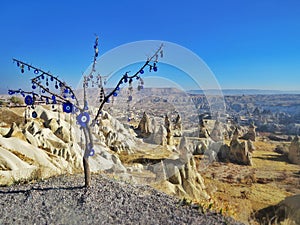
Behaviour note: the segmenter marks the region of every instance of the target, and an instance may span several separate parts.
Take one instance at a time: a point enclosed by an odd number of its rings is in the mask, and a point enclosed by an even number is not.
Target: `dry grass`
[[[10,125],[14,122],[18,125],[24,122],[23,114],[25,110],[25,108],[10,108],[2,107],[4,108],[0,108],[0,120],[1,122],[5,122],[8,126],[6,127],[10,127]]]
[[[286,157],[273,151],[278,143],[274,142],[266,142],[258,140],[254,144],[256,148],[252,156],[253,162],[253,166],[242,166],[229,163],[215,163],[203,172],[208,192],[213,198],[216,204],[224,204],[225,201],[231,208],[227,211],[235,218],[240,221],[250,224],[258,224],[250,218],[252,213],[268,206],[277,204],[288,196],[300,193],[300,178],[298,174],[300,170],[300,166],[289,163]]]

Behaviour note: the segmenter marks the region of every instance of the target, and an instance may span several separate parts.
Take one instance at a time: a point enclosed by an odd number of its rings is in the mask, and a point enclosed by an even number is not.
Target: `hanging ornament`
[[[24,101],[26,105],[33,105],[33,101],[34,103],[33,98],[33,97],[29,95],[26,96]]]
[[[36,68],[34,71],[35,74],[38,74],[39,72],[38,68],[37,70]]]
[[[53,81],[54,81],[54,78],[51,76],[50,80]]]
[[[37,118],[37,114],[34,110],[32,113],[32,117],[35,118]]]
[[[163,58],[163,50],[161,50],[160,53],[160,57]]]
[[[117,92],[114,92],[113,95],[115,97],[119,96],[118,95]]]
[[[18,61],[17,64],[18,68],[20,65],[20,63]]]
[[[10,91],[9,89],[8,94],[11,95],[15,94],[15,92],[11,90]]]
[[[90,151],[89,156],[94,156],[95,152],[95,150],[91,148]]]
[[[56,96],[54,95],[52,95],[52,104],[56,104],[57,103],[56,98]]]
[[[132,101],[132,99],[133,99],[131,95],[129,95],[128,98],[128,102]]]
[[[150,65],[149,68],[149,72],[153,71],[152,70],[152,65]]]
[[[144,69],[140,70],[140,74],[144,74],[144,70],[142,70]]]
[[[46,100],[46,104],[49,104],[49,98],[47,96]]]
[[[82,127],[86,127],[90,119],[90,117],[88,113],[86,112],[82,112],[84,113],[79,114],[76,119],[77,119],[78,124]]]
[[[103,87],[101,87],[100,92],[100,97],[99,95],[100,99],[100,101],[101,103],[104,99],[104,91]]]
[[[73,104],[69,102],[65,102],[67,103],[63,103],[62,107],[63,105],[63,112],[70,113],[73,111]]]
[[[43,79],[45,78],[43,73],[41,76],[42,80]]]
[[[21,72],[22,73],[24,73],[24,69],[22,67]]]
[[[30,71],[30,66],[28,66],[28,71]]]
[[[36,87],[33,83],[32,88],[32,89],[36,89]]]

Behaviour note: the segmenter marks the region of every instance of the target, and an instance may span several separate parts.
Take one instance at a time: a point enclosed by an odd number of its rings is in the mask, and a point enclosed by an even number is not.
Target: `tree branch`
[[[98,118],[104,106],[104,105],[108,100],[114,93],[123,82],[124,80],[129,78],[130,79],[134,78],[138,76],[141,70],[142,71],[146,66],[150,65],[149,64],[153,59],[155,57],[162,51],[163,45],[162,43],[160,46],[153,55],[149,58],[148,59],[145,63],[134,75],[130,76],[127,75],[127,73],[121,78],[113,90],[109,94],[105,96],[103,101],[102,101],[100,105],[97,113],[93,121],[92,122],[92,126],[94,126],[95,125]]]

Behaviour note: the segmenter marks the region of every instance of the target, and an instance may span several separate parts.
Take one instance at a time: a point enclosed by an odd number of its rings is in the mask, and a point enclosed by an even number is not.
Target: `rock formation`
[[[223,129],[222,125],[220,121],[216,120],[214,127],[210,135],[211,139],[217,142],[219,141],[223,141],[224,139],[223,133]]]
[[[172,145],[173,143],[173,136],[172,132],[171,123],[167,115],[165,115],[165,122],[164,126],[165,126],[167,133],[167,137],[166,135],[167,141],[167,145]]]
[[[249,150],[250,147],[253,152],[253,146],[247,142],[241,142],[238,140],[239,134],[238,129],[235,129],[232,139],[229,146],[225,144],[221,146],[219,151],[218,154],[218,159],[221,161],[226,162],[230,162],[239,164],[244,165],[252,165],[252,155],[250,151]]]
[[[300,144],[299,137],[297,136],[295,136],[291,143],[289,147],[289,151],[288,156],[289,160],[293,163],[300,165]]]
[[[137,128],[137,130],[141,133],[139,134],[143,137],[148,137],[150,134],[150,122],[149,117],[145,111],[143,114],[143,115],[142,119],[141,119]]]
[[[181,137],[182,135],[182,123],[180,115],[178,113],[178,116],[176,118],[174,123],[173,134],[174,137]]]
[[[78,126],[74,126],[70,130],[70,119],[64,116],[60,116],[60,126],[57,122],[57,114],[41,106],[36,106],[35,110],[38,116],[36,119],[32,118],[28,119],[27,123],[18,125],[12,122],[11,127],[4,135],[0,137],[0,185],[7,185],[20,180],[44,179],[48,177],[65,173],[71,173],[83,170],[82,159],[83,149],[78,144],[81,132]],[[125,151],[129,153],[134,145],[134,138],[125,127],[109,115],[104,113],[101,130],[99,131],[104,138],[104,140],[95,142],[94,145],[95,155],[89,158],[91,172],[103,171],[118,172],[126,172],[125,168],[122,164],[117,155],[114,155],[110,150],[118,152]],[[72,143],[70,140],[71,134],[73,138]],[[112,146],[105,145],[110,142]]]
[[[200,138],[207,138],[211,135],[209,135],[209,131],[207,129],[203,120],[201,118],[200,123],[199,139]]]
[[[204,183],[204,179],[202,177],[198,172],[196,168],[196,164],[193,158],[189,158],[188,161],[183,161],[180,159],[175,160],[167,159],[155,165],[155,169],[154,170],[156,174],[158,189],[162,190],[169,194],[179,196],[177,197],[182,197],[195,200],[196,199],[201,200],[210,198],[209,197],[205,190],[206,188]]]
[[[148,138],[145,139],[145,142],[153,144],[165,146],[168,142],[167,141],[167,131],[165,127],[166,126],[160,125],[159,127],[155,126],[153,131]]]
[[[26,140],[26,139],[23,134],[22,130],[19,128],[15,122],[14,121],[11,125],[9,132],[3,137],[9,138],[12,137],[16,137],[22,139],[22,140]]]
[[[248,131],[245,135],[241,137],[241,139],[254,141],[256,140],[256,136],[255,127],[253,123],[252,122],[249,126],[249,130]]]

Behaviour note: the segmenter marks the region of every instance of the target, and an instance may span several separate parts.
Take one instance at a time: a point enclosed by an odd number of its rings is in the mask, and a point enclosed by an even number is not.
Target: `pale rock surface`
[[[150,127],[150,120],[148,115],[145,111],[143,114],[143,115],[142,119],[141,119],[137,128],[137,130],[141,133],[139,134],[143,137],[148,137],[150,133],[151,128]]]
[[[192,143],[191,144],[185,136],[183,136],[180,141],[178,148],[178,150],[180,154],[180,158],[184,161],[186,162],[191,158],[194,151],[194,147]]]
[[[60,126],[54,133],[56,136],[66,143],[69,143],[70,141],[70,135],[71,137],[69,129],[66,128],[62,126]]]
[[[167,132],[166,128],[162,125],[158,126],[154,126],[154,130],[153,133],[151,133],[149,137],[145,139],[145,142],[153,144],[160,145],[164,146],[167,145]]]
[[[229,158],[231,162],[234,162],[240,164],[248,165],[252,165],[252,156],[250,152],[248,150],[248,146],[246,142],[239,142],[238,137],[238,130],[236,129],[233,135],[232,141],[230,143],[230,147]]]
[[[133,148],[135,147],[137,139],[136,139],[128,129],[125,129],[124,125],[110,115],[106,112],[104,112],[102,118],[100,118],[99,123],[99,132],[97,132],[101,139],[105,139],[105,142],[108,147],[115,151],[119,153],[122,152],[129,154],[133,153]]]
[[[246,134],[241,137],[241,139],[255,141],[256,139],[256,134],[255,127],[253,123],[252,122],[249,126],[248,132]]]
[[[209,133],[209,132],[206,126],[204,121],[201,119],[200,124],[199,138],[208,138],[210,136]]]
[[[224,136],[223,134],[224,130],[222,126],[222,123],[220,121],[216,120],[216,122],[215,122],[213,130],[212,130],[210,135],[211,139],[217,142],[219,141],[223,141],[224,140]]]
[[[204,184],[204,180],[197,170],[195,162],[193,158],[191,158],[187,161],[183,161],[180,159],[173,160],[169,159],[164,160],[154,166],[157,168],[154,171],[157,177],[157,185],[159,185],[159,189],[164,191],[169,194],[178,196],[183,198],[183,197],[194,200],[196,199],[201,200],[210,198],[209,197],[205,190],[206,188]]]
[[[291,143],[289,147],[289,151],[288,156],[289,159],[292,163],[300,165],[300,144],[299,137],[297,136],[295,136]]]
[[[73,138],[72,143],[70,140],[70,115],[60,115],[58,124],[58,112],[52,112],[40,106],[36,106],[34,110],[38,113],[38,119],[29,118],[27,124],[20,126],[20,127],[13,123],[6,138],[1,137],[0,142],[0,148],[2,152],[0,162],[0,185],[6,185],[21,180],[26,180],[46,178],[60,174],[77,172],[83,170],[82,161],[83,150],[84,146],[77,143],[80,139],[81,135],[81,131],[77,125],[72,126],[71,134]],[[106,143],[98,140],[94,144],[95,155],[89,158],[91,170],[92,172],[109,171],[119,173],[126,173],[126,169],[122,164],[117,155],[111,153]],[[104,114],[104,120],[107,125],[107,129],[114,134],[108,142],[114,141],[120,145],[115,145],[118,152],[126,150],[128,153],[135,144],[135,137],[116,120],[108,114]],[[98,127],[99,132],[106,141],[103,130]],[[74,122],[74,117],[71,121]]]
[[[182,121],[180,115],[178,115],[175,120],[173,128],[173,136],[176,137],[181,137],[182,135]]]
[[[235,129],[235,130],[233,134],[232,139],[229,146],[226,144],[221,145],[218,154],[217,154],[219,161],[226,162],[230,162],[245,165],[252,165],[252,156],[251,151],[255,150],[254,149],[254,145],[253,147],[252,142],[246,141],[240,142],[238,138],[239,138],[239,134],[238,129]]]
[[[3,136],[7,138],[14,137],[16,137],[22,139],[22,140],[26,140],[26,139],[23,134],[21,129],[17,126],[15,122],[13,122],[9,131],[6,135]]]
[[[167,132],[166,139],[167,137],[167,145],[173,145],[173,133],[170,120],[169,119],[167,115],[165,115],[165,123],[164,125]]]
[[[45,122],[44,124],[45,128],[49,128],[52,132],[58,131],[57,130],[59,127],[59,123],[58,125],[57,119],[51,118],[53,119],[50,119],[46,121]]]
[[[4,171],[0,171],[0,184],[10,184],[15,181],[19,179],[30,179],[34,172],[39,173],[38,175],[42,178],[46,178],[68,171],[68,164],[66,161],[58,159],[57,157],[52,158],[48,156],[45,152],[24,141],[14,137],[6,138],[0,137],[0,147],[12,153],[18,157],[12,157],[11,154],[1,154],[2,156],[1,165],[10,165],[11,167]],[[30,168],[31,173],[27,172]],[[21,159],[22,163],[19,163]],[[15,176],[17,172],[18,176]]]

